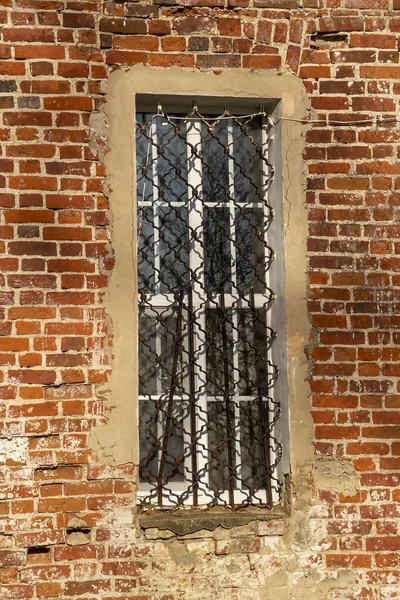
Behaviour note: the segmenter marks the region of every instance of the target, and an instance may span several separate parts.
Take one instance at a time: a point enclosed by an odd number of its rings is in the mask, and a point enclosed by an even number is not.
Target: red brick
[[[181,17],[174,19],[173,26],[177,32],[181,35],[186,35],[203,33],[208,34],[213,34],[217,33],[217,25],[215,19],[209,17],[197,16],[189,16],[185,17]]]
[[[79,306],[89,304],[93,304],[94,300],[94,296],[92,293],[84,292],[50,292],[47,294],[48,304],[53,305],[63,304],[70,305],[77,305]]]
[[[89,66],[87,63],[79,62],[75,62],[65,63],[59,62],[58,65],[57,72],[59,76],[73,78],[87,78],[89,75]]]
[[[24,112],[22,111],[13,113],[5,112],[3,115],[3,122],[8,125],[15,126],[35,125],[40,126],[51,126],[52,122],[52,117],[51,113],[45,112],[34,112],[36,111],[29,112]]]
[[[281,56],[267,56],[269,55],[259,56],[245,55],[242,59],[242,63],[244,68],[253,69],[276,69],[280,67],[281,63]]]
[[[157,35],[169,35],[171,31],[171,23],[168,21],[156,19],[152,20],[150,20],[148,24],[148,30],[150,34]]]
[[[91,580],[93,581],[71,582],[67,582],[65,586],[65,592],[66,596],[75,596],[85,594],[98,594],[106,591],[110,591],[111,585],[109,581],[105,580]]]
[[[52,97],[44,98],[44,106],[45,110],[68,111],[91,111],[93,106],[92,105],[92,99],[88,97],[83,97],[79,96],[75,97],[67,96],[69,97],[64,96],[60,97]]]
[[[299,72],[299,76],[304,79],[311,79],[330,78],[331,74],[331,67],[323,65],[311,65],[307,66],[301,66]]]
[[[378,79],[400,79],[400,67],[393,65],[388,66],[386,65],[375,66],[370,65],[366,66],[360,66],[360,73],[361,77],[365,78]]]
[[[95,24],[94,16],[92,14],[79,12],[80,13],[69,13],[67,12],[62,15],[63,21],[63,27],[82,28],[94,28]]]
[[[90,228],[76,227],[43,227],[43,238],[46,240],[78,240],[85,241],[90,240],[92,236],[92,232]]]
[[[25,64],[21,62],[13,61],[0,61],[0,75],[22,76],[25,75]]]
[[[4,212],[5,219],[6,223],[50,223],[54,222],[54,212],[47,210],[9,210]]]
[[[22,190],[26,189],[35,190],[45,190],[54,191],[57,189],[58,185],[57,179],[53,177],[24,176],[23,176],[17,177],[9,177],[9,186],[11,189]]]
[[[170,54],[166,55],[162,54],[150,54],[148,59],[151,66],[164,67],[176,66],[185,67],[194,67],[194,56],[187,54]]]
[[[360,434],[360,428],[357,426],[346,427],[344,426],[317,426],[315,429],[315,433],[316,439],[357,439]]]
[[[184,37],[170,36],[172,37],[164,37],[161,42],[161,46],[163,51],[168,52],[181,52],[186,50],[186,41]],[[158,50],[158,39],[157,42],[157,46],[154,50]]]
[[[146,34],[146,24],[143,20],[137,19],[104,18],[100,19],[100,31],[116,33],[131,34]]]
[[[350,44],[352,47],[379,48],[388,48],[392,49],[396,48],[396,38],[394,35],[382,34],[371,34],[353,33],[350,37]]]
[[[389,537],[371,537],[366,540],[366,551],[386,550],[391,551],[400,550],[400,537],[394,536]]]
[[[145,36],[139,35],[132,37],[115,35],[113,39],[113,48],[117,49],[139,51],[143,52],[154,51],[159,51],[159,38],[154,36]],[[183,43],[183,51],[186,46],[184,38],[176,37],[169,37],[168,40],[178,40],[178,45]],[[177,49],[182,50],[182,47]]]
[[[241,23],[240,19],[236,18],[219,18],[218,21],[218,30],[221,35],[233,37],[239,37],[241,34]]]
[[[85,559],[96,559],[102,553],[100,548],[93,545],[87,545],[83,546],[69,546],[59,547],[55,548],[54,556],[56,561],[76,560]]]
[[[36,593],[39,598],[59,597],[62,593],[62,585],[59,583],[52,582],[50,583],[38,583],[36,586]]]
[[[0,567],[17,566],[23,566],[26,562],[26,552],[21,551],[0,550]]]
[[[18,59],[30,60],[31,59],[41,59],[56,60],[65,58],[65,48],[58,46],[48,46],[50,45],[39,46],[36,44],[33,46],[26,45],[16,46],[15,49],[15,58]]]
[[[74,467],[64,467],[60,466],[56,468],[51,468],[35,469],[35,481],[53,481],[76,480],[82,478],[82,469],[76,466]]]
[[[365,554],[326,554],[327,567],[337,567],[341,568],[345,567],[350,568],[371,568],[372,563],[372,559],[371,555]]]

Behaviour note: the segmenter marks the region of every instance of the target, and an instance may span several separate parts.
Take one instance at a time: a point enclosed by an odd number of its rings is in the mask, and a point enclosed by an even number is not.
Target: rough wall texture
[[[96,600],[263,599],[394,600],[400,598],[400,473],[400,388],[398,384],[400,348],[398,207],[400,203],[399,129],[391,120],[398,112],[400,7],[397,0],[359,0],[287,0],[156,0],[155,4],[134,1],[68,0],[0,0],[0,123],[1,283],[0,359],[2,366],[0,393],[0,598],[9,599],[39,598]],[[96,388],[108,378],[113,333],[101,300],[114,261],[103,162],[107,139],[100,111],[105,98],[108,74],[114,69],[126,69],[138,63],[164,68],[176,65],[189,68],[220,70],[241,68],[293,73],[303,80],[313,108],[309,116],[323,123],[305,125],[309,240],[310,383],[313,394],[309,402],[315,424],[315,469],[309,473],[309,496],[297,497],[290,517],[268,523],[258,522],[228,530],[224,528],[177,537],[167,531],[137,528],[134,510],[135,467],[131,464],[105,466],[88,446],[88,433],[110,414]]]

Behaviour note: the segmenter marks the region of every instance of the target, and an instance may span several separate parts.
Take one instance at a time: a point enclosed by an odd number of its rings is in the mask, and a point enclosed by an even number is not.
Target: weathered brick
[[[209,17],[195,16],[190,16],[186,17],[180,17],[175,19],[173,23],[174,28],[178,34],[183,35],[202,34],[209,35],[217,33],[217,23],[215,19]]]
[[[62,15],[63,21],[63,27],[82,28],[94,28],[95,24],[94,16],[92,14],[80,12],[78,13],[72,13],[66,12]]]
[[[146,24],[143,20],[135,19],[102,18],[100,21],[100,31],[116,33],[127,34],[145,34],[147,30]]]

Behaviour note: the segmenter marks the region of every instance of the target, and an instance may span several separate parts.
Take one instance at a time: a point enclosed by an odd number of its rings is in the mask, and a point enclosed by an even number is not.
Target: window
[[[225,99],[224,104],[214,105],[213,101],[139,95],[137,99],[136,125],[139,321],[139,500],[142,506],[154,505],[160,507],[217,505],[230,506],[261,505],[271,507],[280,502],[283,476],[282,459],[285,448],[281,425],[282,412],[286,410],[286,372],[282,202],[279,181],[282,177],[280,159],[279,101],[272,99],[254,102]]]

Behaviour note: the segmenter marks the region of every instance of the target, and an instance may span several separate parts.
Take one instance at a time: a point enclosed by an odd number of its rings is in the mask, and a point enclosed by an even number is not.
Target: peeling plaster
[[[89,144],[91,149],[96,150],[99,152],[100,159],[103,160],[107,150],[108,136],[108,123],[106,115],[104,112],[98,112],[96,113],[91,113],[90,118],[89,126],[90,136],[90,140]]]
[[[4,464],[7,460],[11,460],[14,462],[26,463],[27,459],[28,447],[28,437],[20,437],[6,438],[2,437],[4,438],[0,438],[0,464],[3,463]]]
[[[356,471],[353,464],[350,460],[338,459],[324,459],[319,459],[315,462],[314,477],[314,483],[316,488],[322,490],[328,490],[335,493],[343,493],[350,496],[354,495],[359,490],[359,476]]]

